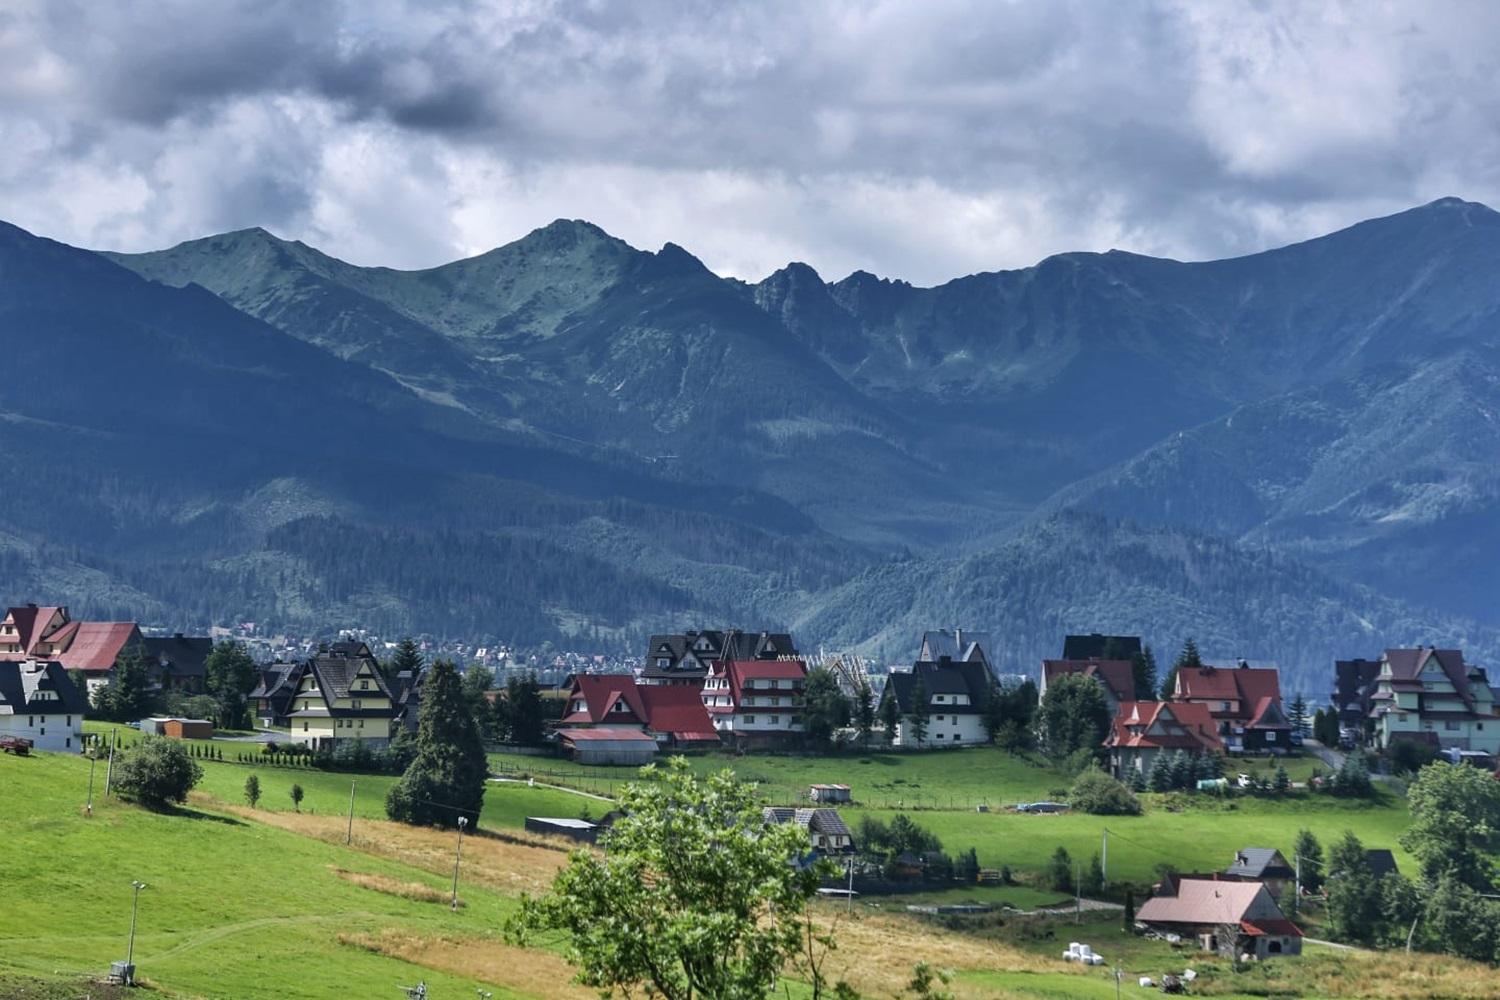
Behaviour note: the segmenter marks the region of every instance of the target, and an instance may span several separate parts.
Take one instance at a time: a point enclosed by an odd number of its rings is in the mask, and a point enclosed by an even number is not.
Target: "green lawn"
[[[444,888],[443,877],[230,816],[198,812],[164,816],[96,797],[94,818],[82,817],[89,762],[73,755],[34,754],[26,759],[0,755],[0,829],[11,861],[5,877],[5,920],[0,925],[0,984],[13,975],[72,980],[106,970],[110,961],[124,958],[134,878],[144,881],[135,951],[139,974],[157,983],[165,996],[324,998],[333,996],[392,997],[395,986],[425,979],[439,996],[473,996],[480,985],[338,943],[337,934],[396,928],[423,934],[491,934],[515,905],[509,898],[471,886],[463,891],[466,907],[455,915],[445,907],[362,888],[336,876],[330,866]],[[221,764],[211,770],[245,772]],[[504,998],[516,995],[487,986]]]
[[[908,905],[958,905],[981,904],[1005,905],[1022,910],[1027,910],[1073,903],[1073,897],[1055,891],[1039,889],[1025,885],[975,885],[878,898],[878,905],[884,909],[903,909]]]

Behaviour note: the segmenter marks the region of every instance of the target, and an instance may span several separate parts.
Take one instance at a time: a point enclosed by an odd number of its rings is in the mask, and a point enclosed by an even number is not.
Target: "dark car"
[[[1041,801],[1037,802],[1017,804],[1017,812],[1034,813],[1055,813],[1065,811],[1069,808],[1067,804],[1050,801]]]

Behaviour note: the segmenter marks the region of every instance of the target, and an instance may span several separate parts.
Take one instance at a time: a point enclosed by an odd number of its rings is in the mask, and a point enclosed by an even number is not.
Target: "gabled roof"
[[[1135,684],[1133,667],[1130,661],[1120,660],[1104,660],[1103,659],[1043,660],[1043,676],[1044,686],[1048,686],[1059,677],[1069,674],[1080,674],[1094,678],[1102,684],[1117,702],[1135,700]]]
[[[1399,870],[1391,849],[1365,849],[1366,862],[1375,879],[1379,879],[1389,874],[1398,873]]]
[[[301,673],[305,668],[304,664],[278,662],[259,667],[259,681],[248,697],[252,699],[273,698],[280,696],[289,697],[294,692]]]
[[[1148,923],[1189,924],[1202,925],[1237,924],[1246,919],[1253,908],[1276,913],[1271,919],[1284,919],[1262,882],[1237,881],[1190,877],[1180,877],[1164,881],[1161,893],[1145,901],[1137,911],[1137,920]],[[1268,916],[1254,918],[1256,923],[1263,924]]]
[[[768,824],[793,823],[811,832],[832,836],[841,836],[852,837],[852,832],[836,810],[831,808],[781,807],[765,807],[763,811],[763,822]]]
[[[1279,703],[1270,696],[1264,696],[1256,703],[1246,724],[1246,728],[1265,730],[1288,730],[1292,728],[1281,708]]]
[[[147,656],[160,666],[167,669],[172,676],[180,678],[201,677],[205,675],[205,662],[213,649],[213,640],[208,637],[191,637],[178,633],[172,636],[155,637],[151,636],[143,637],[142,642]]]
[[[60,665],[56,662],[40,660],[23,662],[0,662],[0,715],[41,714],[54,714],[63,713],[83,716],[87,710],[87,701]],[[55,698],[37,698],[38,692],[55,692]]]
[[[1254,879],[1277,878],[1292,878],[1295,873],[1285,858],[1276,849],[1247,847],[1237,852],[1235,860],[1225,871],[1226,875]]]
[[[633,677],[624,674],[576,675],[572,678],[568,699],[570,705],[581,699],[584,707],[570,712],[559,722],[565,727],[634,722],[649,731],[668,734],[682,741],[716,741],[718,737],[699,691],[693,687],[639,685]],[[629,712],[617,710],[615,705],[624,705]]]
[[[1206,705],[1195,703],[1148,701],[1121,702],[1104,744],[1109,747],[1137,749],[1180,749],[1199,752],[1215,752],[1224,749],[1215,722]]]
[[[955,662],[970,661],[988,662],[988,651],[992,645],[989,632],[978,632],[961,629],[946,630],[930,630],[923,633],[918,659],[935,662],[946,656]]]
[[[1177,673],[1174,700],[1190,699],[1211,702],[1237,702],[1237,708],[1228,713],[1229,717],[1250,719],[1261,699],[1269,697],[1279,704],[1281,700],[1278,671],[1272,668],[1234,667],[1224,668],[1206,665],[1198,668],[1180,668]],[[1210,706],[1219,715],[1225,714]]]
[[[934,695],[968,695],[969,704],[929,706],[930,709],[958,715],[982,714],[991,678],[987,665],[981,662],[969,661],[957,662],[941,658],[938,662],[917,661],[909,671],[894,671],[889,674],[882,700],[888,697],[894,698],[901,714],[910,715],[916,706],[914,695],[919,680],[930,700]]]
[[[1065,635],[1062,659],[1072,660],[1102,659],[1111,653],[1118,657],[1128,660],[1142,652],[1142,642],[1140,636],[1109,636],[1098,633],[1084,635]]]
[[[1470,689],[1469,670],[1464,661],[1462,652],[1455,649],[1437,649],[1431,646],[1412,649],[1386,649],[1382,662],[1389,665],[1392,680],[1399,686],[1402,682],[1420,684],[1422,673],[1435,663],[1460,697],[1472,710],[1474,703],[1474,694]]]
[[[77,629],[66,649],[56,655],[55,659],[69,670],[82,670],[86,672],[107,672],[112,668],[126,647],[139,642],[141,638],[137,625],[132,622],[73,622]]]

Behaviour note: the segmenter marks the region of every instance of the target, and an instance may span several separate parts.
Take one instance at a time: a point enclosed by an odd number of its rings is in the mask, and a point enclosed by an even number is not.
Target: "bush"
[[[1070,793],[1069,804],[1075,809],[1096,815],[1138,815],[1141,810],[1138,799],[1129,789],[1097,768],[1090,768],[1082,773],[1075,782]]]
[[[115,763],[113,785],[124,796],[149,807],[160,808],[174,802],[181,803],[202,777],[202,769],[188,754],[182,745],[174,741],[154,738],[142,741],[124,750]]]

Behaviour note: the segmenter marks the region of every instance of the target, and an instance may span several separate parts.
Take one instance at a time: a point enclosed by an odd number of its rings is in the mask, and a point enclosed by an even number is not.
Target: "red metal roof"
[[[591,727],[560,729],[558,733],[561,739],[571,742],[604,741],[623,741],[655,744],[655,740],[642,730],[625,727]]]
[[[1278,670],[1268,668],[1226,668],[1205,666],[1200,668],[1184,668],[1178,670],[1174,700],[1189,700],[1209,702],[1238,702],[1237,709],[1226,713],[1215,709],[1216,715],[1248,721],[1253,715],[1256,707],[1262,698],[1268,697],[1279,703],[1281,699]]]
[[[55,656],[68,670],[76,669],[91,672],[109,671],[125,646],[134,639],[139,639],[139,630],[134,622],[77,622],[76,634],[66,650]]]
[[[1108,688],[1117,703],[1134,699],[1134,671],[1130,661],[1090,659],[1085,660],[1043,660],[1043,672],[1045,681],[1050,685],[1057,677],[1069,674],[1080,674],[1098,679]]]
[[[1196,703],[1132,701],[1121,703],[1105,742],[1107,746],[1146,749],[1178,748],[1208,752],[1222,750],[1222,742],[1217,732],[1217,727],[1206,705]],[[1169,731],[1159,734],[1150,733],[1155,726]],[[1131,731],[1134,726],[1142,730],[1138,734]]]
[[[716,739],[717,733],[705,738],[702,734],[714,732],[712,722],[702,700],[700,689],[690,685],[639,685],[632,676],[623,674],[574,675],[569,697],[570,702],[582,697],[585,705],[584,710],[571,712],[561,721],[571,724],[584,724],[605,722],[637,722],[652,731],[667,733],[681,740]],[[629,714],[614,710],[617,703],[623,703],[629,708]]]
[[[647,727],[652,731],[669,733],[679,740],[717,739],[710,716],[703,703],[700,691],[696,686],[678,685],[654,685],[638,688],[646,709]]]
[[[1262,918],[1254,920],[1240,920],[1240,928],[1250,935],[1257,936],[1272,935],[1302,937],[1304,933],[1291,920],[1283,918]]]

